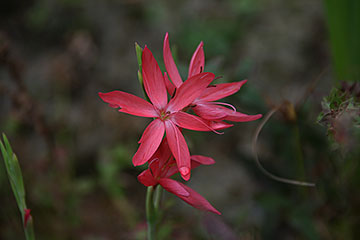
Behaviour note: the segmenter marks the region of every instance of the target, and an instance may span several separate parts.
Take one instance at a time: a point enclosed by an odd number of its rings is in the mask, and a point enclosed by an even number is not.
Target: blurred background
[[[145,210],[145,187],[135,178],[145,167],[132,167],[131,159],[138,146],[138,141],[149,120],[120,113],[101,101],[96,93],[120,90],[144,97],[137,78],[137,64],[134,42],[149,46],[163,70],[162,46],[165,33],[169,31],[171,47],[181,74],[185,78],[190,59],[199,42],[203,40],[206,60],[205,70],[222,77],[216,83],[249,80],[238,93],[226,99],[240,111],[249,114],[265,114],[273,108],[280,108],[266,124],[258,138],[257,149],[260,160],[266,169],[279,176],[318,184],[314,189],[280,183],[264,175],[255,164],[252,149],[252,141],[255,131],[261,120],[248,123],[238,123],[221,135],[211,133],[184,131],[191,153],[214,157],[217,163],[194,170],[191,180],[187,184],[202,195],[222,213],[220,217],[196,210],[169,193],[163,195],[162,204],[163,214],[159,230],[159,239],[354,239],[360,235],[359,148],[359,108],[360,86],[354,82],[359,81],[360,45],[359,2],[348,0],[342,2],[315,0],[288,1],[284,0],[190,0],[182,1],[106,0],[102,1],[90,0],[2,0],[0,6],[0,131],[6,133],[20,162],[26,187],[28,207],[32,209],[37,239],[43,240],[81,239],[90,240],[127,239],[144,239],[146,231]],[[24,239],[20,217],[2,161],[0,163],[0,240]]]

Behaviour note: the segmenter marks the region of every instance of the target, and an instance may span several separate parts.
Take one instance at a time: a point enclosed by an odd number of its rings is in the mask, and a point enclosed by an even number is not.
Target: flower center
[[[171,111],[166,111],[166,112],[163,110],[161,110],[160,113],[160,117],[159,118],[163,121],[167,120],[169,117],[171,113],[169,112]]]

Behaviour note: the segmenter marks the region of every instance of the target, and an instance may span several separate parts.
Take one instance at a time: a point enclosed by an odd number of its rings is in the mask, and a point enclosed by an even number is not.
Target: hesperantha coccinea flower
[[[149,164],[149,168],[143,171],[138,177],[139,181],[146,186],[155,186],[160,185],[169,192],[174,194],[187,203],[192,206],[198,209],[212,212],[220,215],[220,212],[215,209],[209,202],[198,193],[192,189],[181,183],[177,181],[169,178],[178,172],[177,166],[173,156],[166,139],[164,139],[158,149],[150,159]],[[191,158],[191,169],[198,167],[200,165],[210,165],[216,163],[213,159],[209,157],[198,155],[192,155]]]
[[[210,85],[215,78],[215,74],[208,72],[204,72],[204,65],[205,61],[202,41],[194,53],[190,62],[188,76],[184,82],[180,76],[172,56],[169,44],[168,35],[166,33],[163,46],[164,61],[167,72],[162,73],[152,53],[146,46],[142,50],[137,44],[136,48],[139,64],[139,78],[147,97],[148,101],[134,95],[121,91],[114,91],[106,93],[98,93],[102,100],[114,108],[119,108],[120,112],[138,116],[151,118],[152,120],[143,133],[139,141],[140,146],[134,155],[132,161],[135,166],[142,165],[148,162],[148,168],[138,175],[138,179],[142,184],[148,187],[146,202],[146,210],[148,225],[148,239],[154,239],[154,230],[157,216],[156,212],[158,208],[159,197],[154,197],[154,192],[160,193],[162,188],[175,195],[190,205],[198,209],[220,214],[207,200],[198,193],[182,183],[170,178],[178,172],[184,180],[189,180],[192,169],[200,165],[210,165],[216,163],[212,158],[199,155],[191,155],[181,129],[186,129],[198,131],[212,131],[218,134],[217,130],[228,128],[234,125],[225,121],[240,122],[252,121],[261,118],[261,114],[249,115],[238,112],[231,104],[216,101],[236,93],[246,81]],[[190,108],[196,115],[189,113]]]
[[[133,157],[133,164],[136,166],[146,163],[155,152],[159,146],[165,134],[172,152],[175,158],[181,176],[187,181],[190,177],[190,172],[191,168],[190,155],[185,139],[179,128],[184,128],[199,131],[213,131],[227,127],[229,125],[211,121],[207,121],[201,118],[182,111],[190,104],[203,93],[206,88],[213,80],[215,76],[213,73],[204,72],[194,75],[186,80],[176,91],[175,95],[168,102],[168,97],[165,85],[164,77],[157,63],[150,50],[145,46],[142,55],[142,72],[144,88],[150,102],[128,93],[121,91],[114,91],[107,93],[98,93],[103,101],[109,103],[111,107],[120,108],[119,111],[137,116],[155,118],[148,126],[139,141],[140,145],[137,151]]]

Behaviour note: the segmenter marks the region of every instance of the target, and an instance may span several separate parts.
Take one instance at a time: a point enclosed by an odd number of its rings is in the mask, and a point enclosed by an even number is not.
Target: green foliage
[[[342,84],[344,85],[341,89],[333,88],[328,96],[323,99],[322,104],[322,111],[318,117],[318,122],[323,126],[327,127],[329,136],[339,143],[341,143],[347,140],[349,134],[353,135],[355,132],[355,136],[359,132],[360,124],[359,118],[360,114],[360,100],[358,96],[357,89],[358,84],[346,85]]]
[[[122,180],[123,180],[121,173],[123,173],[127,168],[131,166],[130,155],[127,149],[123,145],[119,145],[112,148],[106,149],[102,152],[102,156],[100,161],[98,162],[97,167],[99,174],[99,181],[101,185],[105,190],[112,201],[116,208],[119,212],[124,214],[123,220],[129,227],[133,228],[137,221],[137,215],[136,211],[128,200],[126,196],[125,187]]]
[[[100,181],[102,185],[111,196],[116,197],[123,197],[123,186],[121,186],[121,182],[119,180],[119,173],[124,170],[124,168],[130,166],[129,160],[129,154],[127,150],[123,146],[119,145],[111,149],[104,151],[103,160],[98,162],[98,168]]]
[[[158,229],[158,236],[157,236],[159,240],[163,240],[170,239],[172,231],[173,231],[173,226],[176,224],[173,222],[168,221],[161,224],[159,224]]]
[[[7,138],[5,134],[3,134],[3,143],[0,139],[0,146],[6,169],[11,187],[17,203],[17,205],[21,214],[24,228],[25,234],[27,240],[31,240],[35,239],[34,235],[32,219],[30,216],[29,222],[25,225],[25,211],[27,208],[25,200],[25,191],[22,174],[20,166],[17,158],[13,151]]]
[[[2,154],[5,164],[11,186],[14,193],[15,198],[20,211],[23,213],[23,211],[26,207],[25,198],[25,193],[22,175],[18,160],[16,156],[13,152],[9,142],[5,135],[6,134],[3,134],[3,138],[4,144],[0,141],[0,145]]]
[[[305,206],[300,204],[300,205],[295,208],[289,209],[290,211],[290,222],[292,226],[300,232],[301,232],[305,239],[314,240],[320,239],[319,238],[319,237],[315,227],[314,220],[312,214],[309,210],[309,206]]]
[[[272,221],[266,224],[264,228],[265,232],[269,232],[269,237],[270,237],[272,229],[283,221],[287,222],[291,227],[295,229],[306,239],[314,240],[319,239],[319,237],[315,227],[313,216],[311,209],[311,205],[306,199],[302,199],[300,204],[294,205],[294,200],[284,195],[266,192],[260,195],[258,200],[259,204],[263,207],[268,217],[272,219]]]
[[[340,1],[336,0],[325,0],[325,7],[329,31],[330,37],[330,41],[336,73],[338,80],[349,81],[360,81],[360,15],[360,1],[356,0],[344,0]]]

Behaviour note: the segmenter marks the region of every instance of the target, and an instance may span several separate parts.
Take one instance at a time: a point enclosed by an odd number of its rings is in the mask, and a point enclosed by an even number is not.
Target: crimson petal
[[[133,162],[134,166],[142,165],[143,164],[148,161],[158,148],[161,142],[164,135],[165,129],[164,125],[162,121],[158,119],[155,119],[155,120],[151,122],[145,130],[139,142],[141,144],[140,145],[137,151],[133,157]]]
[[[254,121],[262,117],[262,114],[251,115],[243,114],[245,113],[236,112],[231,114],[230,114],[223,120],[226,120],[236,122],[245,122]]]
[[[180,87],[176,89],[175,97],[171,99],[167,106],[167,110],[173,112],[179,111],[180,110],[187,106],[195,100],[205,89],[213,80],[215,76],[213,73],[209,73],[208,72],[204,73],[201,73],[194,76],[193,76],[185,81]]]
[[[166,72],[164,74],[164,79],[166,88],[170,96],[172,96],[174,94],[175,90],[175,85],[170,81]]]
[[[147,94],[152,103],[159,109],[162,109],[167,103],[167,94],[165,84],[162,73],[158,65],[158,64],[150,50],[145,46],[142,55],[142,70],[144,87]]]
[[[152,172],[148,169],[145,170],[141,173],[137,177],[140,182],[144,185],[148,187],[149,186],[154,186],[158,183],[155,179],[151,173]]]
[[[228,114],[223,111],[215,104],[210,103],[201,101],[202,102],[197,102],[195,107],[192,108],[195,113],[202,118],[209,120],[221,120],[225,118]]]
[[[201,118],[197,117],[198,116],[193,115],[183,112],[178,112],[171,115],[171,120],[177,125],[182,128],[198,131],[213,131],[216,129],[214,129],[206,122]]]
[[[177,88],[183,83],[180,75],[177,68],[175,63],[170,49],[168,37],[168,33],[167,32],[164,39],[163,50],[163,55],[165,66],[166,69],[169,75],[171,80]]]
[[[233,126],[235,125],[231,124],[230,124],[223,121],[211,121],[211,127],[216,130],[220,130],[232,127]]]
[[[205,62],[204,55],[203,46],[203,42],[200,42],[200,43],[198,46],[191,59],[188,72],[188,78],[189,78],[195,75],[204,71],[204,66]]]
[[[171,154],[172,154],[167,142],[166,138],[163,138],[163,139],[160,145],[154,154],[149,162],[149,168],[151,169],[152,173],[155,178],[160,177],[161,177],[163,170],[163,166],[167,163],[171,156],[171,158],[173,158]]]
[[[212,158],[200,155],[192,155],[191,158],[191,169],[193,169],[201,165],[210,165],[215,163],[214,159],[212,159]],[[166,173],[161,177],[169,178],[170,177],[178,172],[177,166],[170,166]],[[171,162],[170,163],[171,165]]]
[[[202,155],[192,155],[191,158],[191,160],[198,163],[198,164],[205,165],[210,165],[215,164],[215,160],[213,158],[204,156]]]
[[[224,119],[224,120],[236,122],[247,122],[256,120],[262,117],[262,114],[250,115],[245,114],[240,112],[236,112],[231,109],[221,106],[216,106],[220,109],[225,113],[227,113],[227,115]]]
[[[162,178],[159,180],[159,184],[166,190],[172,193],[181,198],[182,197],[189,197],[190,194],[189,193],[184,186],[186,185],[181,184],[181,183],[169,178]]]
[[[100,98],[105,102],[110,104],[110,106],[116,108],[120,107],[121,109],[118,111],[138,116],[147,117],[157,117],[158,114],[156,112],[152,104],[143,99],[131,94],[125,92],[119,91],[111,91],[113,92],[103,93],[99,93]]]
[[[159,181],[160,185],[164,187],[164,189],[174,194],[187,203],[192,206],[198,209],[212,212],[216,214],[221,215],[221,213],[214,208],[207,200],[198,193],[189,187],[179,182],[176,183],[178,184],[171,183],[177,181],[170,179],[160,179]],[[190,193],[187,195],[180,194],[184,191]],[[163,185],[165,182],[165,186]],[[181,193],[180,191],[181,188]]]
[[[231,83],[224,83],[220,84],[212,85],[205,89],[201,96],[198,100],[207,101],[215,101],[233,94],[240,90],[241,86],[245,84],[248,80],[243,80],[243,81]]]
[[[190,176],[190,171],[191,167],[190,160],[190,155],[189,150],[184,137],[176,125],[170,120],[169,120],[165,122],[166,134],[167,141],[171,151],[175,157],[178,168],[184,180],[189,180]]]

